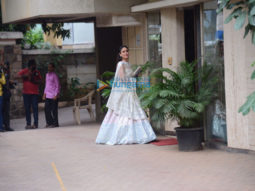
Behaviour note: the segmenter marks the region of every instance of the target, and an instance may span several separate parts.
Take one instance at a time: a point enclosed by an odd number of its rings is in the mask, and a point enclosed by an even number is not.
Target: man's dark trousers
[[[10,128],[10,98],[4,98],[3,101],[3,109],[2,107],[3,111],[3,124],[5,128],[5,130],[11,129]]]
[[[45,103],[45,113],[46,121],[47,125],[49,125],[57,127],[59,126],[58,121],[58,99],[54,100],[55,99],[50,99],[46,98]]]
[[[28,126],[32,125],[31,124],[31,106],[33,110],[34,121],[34,124],[37,128],[38,126],[38,95],[36,94],[23,94],[24,103],[26,115],[26,121]]]

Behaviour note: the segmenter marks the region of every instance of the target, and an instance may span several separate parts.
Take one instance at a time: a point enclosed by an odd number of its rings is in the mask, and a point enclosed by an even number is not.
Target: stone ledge
[[[0,39],[22,39],[23,37],[23,33],[21,32],[0,32]]]
[[[25,55],[39,55],[56,54],[74,54],[91,53],[95,53],[94,48],[86,48],[82,49],[64,49],[54,50],[42,49],[26,50],[22,50],[22,54]]]

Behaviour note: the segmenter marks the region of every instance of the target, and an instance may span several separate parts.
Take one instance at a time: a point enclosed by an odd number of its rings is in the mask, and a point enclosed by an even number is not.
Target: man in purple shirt
[[[59,79],[56,73],[55,72],[55,66],[53,63],[49,63],[48,66],[48,72],[46,75],[46,80],[43,98],[44,101],[45,99],[45,111],[46,123],[46,127],[57,127],[59,126],[58,121],[58,99],[60,91],[60,86]]]

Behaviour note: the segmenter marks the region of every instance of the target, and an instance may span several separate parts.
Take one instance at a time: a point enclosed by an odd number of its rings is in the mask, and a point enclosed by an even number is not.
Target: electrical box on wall
[[[172,57],[169,57],[168,60],[168,64],[171,65],[172,65]]]

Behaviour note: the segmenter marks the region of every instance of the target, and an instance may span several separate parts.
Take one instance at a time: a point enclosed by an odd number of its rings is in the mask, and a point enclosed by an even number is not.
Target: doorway
[[[200,38],[201,40],[200,23],[200,5],[195,5],[197,6],[188,7],[184,9],[184,28],[185,34],[184,32],[185,42],[185,55],[186,61],[190,62],[197,61],[201,64],[200,62],[201,54],[201,43]]]
[[[119,48],[122,44],[122,28],[120,27],[110,27],[106,28],[97,28],[95,29],[96,35],[96,44],[97,50],[96,49],[97,64],[97,79],[100,79],[100,76],[106,71],[110,71],[115,72],[116,68],[116,61]],[[101,110],[101,106],[103,105],[104,101],[101,96],[100,92],[97,93],[96,102],[96,119],[98,122],[102,121],[104,117],[104,113]]]

